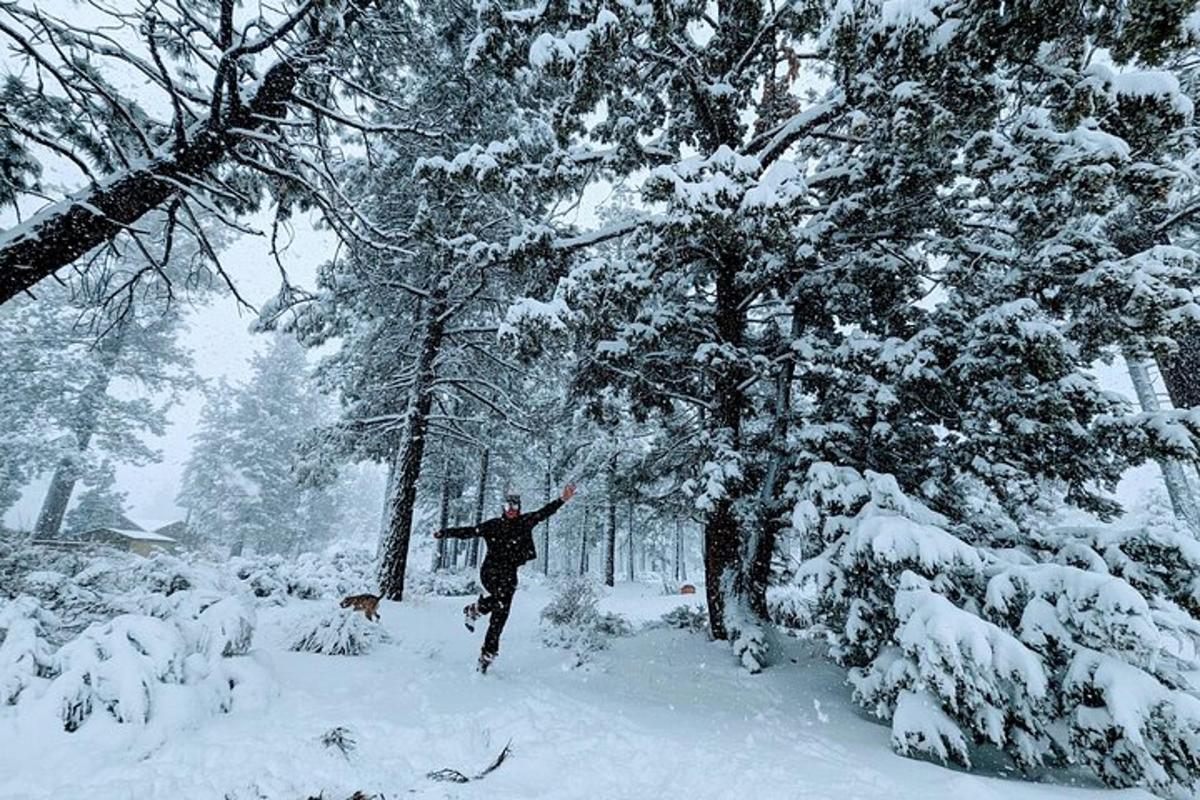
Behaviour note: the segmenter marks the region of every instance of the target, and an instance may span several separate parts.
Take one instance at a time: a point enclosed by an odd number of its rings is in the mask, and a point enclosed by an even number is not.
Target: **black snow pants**
[[[495,656],[499,651],[499,640],[510,613],[512,602],[518,583],[517,566],[502,566],[489,568],[486,560],[480,576],[486,595],[481,595],[477,603],[477,609],[482,614],[490,614],[490,619],[482,649],[483,653]]]

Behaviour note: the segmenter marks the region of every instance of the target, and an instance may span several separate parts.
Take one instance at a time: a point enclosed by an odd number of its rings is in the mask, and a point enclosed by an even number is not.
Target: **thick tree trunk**
[[[732,483],[726,485],[724,495],[716,501],[705,523],[704,536],[704,559],[706,590],[711,633],[714,639],[722,640],[729,637],[725,619],[726,589],[737,590],[741,577],[739,528],[733,509],[733,502],[742,488]],[[743,344],[745,329],[745,314],[736,285],[739,261],[727,253],[716,274],[715,318],[720,344],[737,351]],[[734,364],[725,366],[717,372],[712,396],[718,402],[711,418],[718,438],[724,438],[731,453],[739,452],[743,401],[744,369]]]
[[[608,471],[607,492],[607,526],[604,571],[604,581],[607,586],[611,587],[615,585],[615,561],[617,516],[616,503],[614,495],[614,485],[617,462],[617,457],[615,453],[611,458]]]
[[[777,538],[783,525],[779,494],[788,454],[787,438],[789,433],[795,365],[791,344],[801,333],[801,308],[793,306],[790,336],[787,343],[789,357],[784,360],[776,377],[771,442],[772,451],[760,491],[758,528],[752,532],[745,556],[749,561],[747,587],[749,607],[762,620],[768,617],[766,594],[771,574],[771,564]]]
[[[476,503],[474,524],[478,525],[483,521],[490,457],[490,451],[485,448],[481,454],[479,481]],[[468,540],[467,565],[472,568],[477,567],[479,563],[480,545],[481,540],[477,537]]]
[[[20,226],[0,234],[0,304],[97,247],[113,240],[118,234],[177,194],[180,184],[187,185],[227,159],[246,133],[265,129],[287,116],[287,103],[304,71],[331,45],[331,32],[343,27],[369,5],[372,0],[354,0],[343,13],[343,26],[332,26],[280,58],[263,73],[254,96],[217,121],[201,120],[189,128],[186,145],[163,147],[156,156],[133,168],[122,171],[39,212]]]
[[[402,442],[395,455],[396,482],[391,500],[389,530],[382,552],[379,570],[380,593],[389,600],[402,600],[418,481],[425,449],[429,415],[433,397],[431,387],[435,377],[435,362],[444,338],[445,321],[442,317],[445,307],[444,295],[439,295],[427,306],[425,331],[413,386],[410,393]]]
[[[35,537],[41,539],[52,539],[58,536],[74,487],[80,476],[78,460],[87,451],[98,424],[101,409],[112,378],[112,372],[120,355],[126,330],[125,326],[121,325],[98,344],[98,371],[89,381],[81,394],[74,417],[75,423],[73,431],[76,441],[76,455],[65,458],[55,469],[35,526]]]

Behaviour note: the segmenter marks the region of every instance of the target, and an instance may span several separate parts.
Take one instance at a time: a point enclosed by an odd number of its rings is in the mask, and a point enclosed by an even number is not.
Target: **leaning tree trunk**
[[[737,591],[740,580],[739,528],[733,508],[739,488],[735,483],[726,484],[724,495],[716,500],[705,522],[704,535],[704,567],[711,636],[721,641],[729,637],[725,618],[726,591]],[[735,257],[725,254],[716,276],[715,320],[720,344],[735,351],[742,347],[746,322],[736,281],[739,264]],[[730,452],[739,452],[743,401],[744,368],[731,364],[717,371],[712,394],[717,402],[712,418],[717,439],[724,438]]]
[[[483,520],[490,456],[490,451],[485,448],[481,454],[480,472],[474,522],[477,527]],[[479,562],[480,538],[475,537],[469,540],[467,556],[467,565],[472,568],[477,567]]]
[[[1163,459],[1159,461],[1168,495],[1175,516],[1187,523],[1194,533],[1200,533],[1200,515],[1192,489],[1183,466],[1177,459]],[[1127,367],[1140,404],[1144,412],[1154,412],[1162,409],[1146,364],[1127,361]]]
[[[445,310],[445,295],[434,296],[426,311],[426,327],[413,385],[410,390],[403,437],[394,458],[396,477],[390,504],[390,517],[388,533],[383,547],[379,569],[380,594],[388,599],[397,601],[402,600],[417,488],[425,449],[429,415],[433,399],[432,386],[435,376],[435,362],[443,342],[446,322],[442,315]]]
[[[747,579],[748,602],[752,612],[762,619],[768,618],[766,594],[771,574],[771,564],[777,538],[784,524],[779,492],[788,455],[787,440],[790,424],[793,385],[795,374],[795,355],[791,348],[791,342],[797,339],[801,332],[801,309],[795,304],[792,309],[791,335],[787,343],[788,352],[776,377],[771,442],[772,451],[760,491],[758,525],[751,533],[746,553],[749,563]]]
[[[283,56],[260,75],[254,96],[238,104],[225,103],[226,112],[219,118],[198,120],[187,132],[186,143],[164,145],[154,156],[42,210],[20,226],[0,234],[0,304],[8,300],[97,247],[114,239],[117,235],[179,193],[182,185],[203,186],[207,172],[230,158],[239,143],[282,121],[287,113],[287,104],[304,74],[332,44],[332,39],[360,14],[373,0],[353,0],[344,7],[339,25],[331,24]]]
[[[35,537],[41,539],[52,539],[58,536],[74,487],[80,476],[78,461],[88,449],[91,440],[96,430],[103,402],[112,379],[112,373],[122,349],[126,328],[123,324],[98,344],[98,370],[85,386],[79,399],[75,414],[75,425],[73,431],[76,441],[75,453],[63,459],[55,469],[35,526]]]
[[[614,485],[617,462],[617,457],[615,453],[610,459],[607,484],[607,526],[604,571],[604,581],[607,586],[611,587],[615,585],[615,561],[617,514],[614,492]]]

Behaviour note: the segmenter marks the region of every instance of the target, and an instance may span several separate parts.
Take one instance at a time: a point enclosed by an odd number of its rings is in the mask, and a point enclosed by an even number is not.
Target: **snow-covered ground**
[[[616,641],[584,667],[575,669],[568,653],[541,644],[537,614],[551,596],[544,586],[522,586],[493,673],[480,677],[473,670],[481,633],[467,634],[461,623],[462,598],[437,597],[381,606],[382,622],[392,639],[365,656],[341,657],[286,652],[279,644],[287,624],[310,600],[262,611],[254,655],[272,672],[279,691],[259,708],[240,709],[178,729],[167,721],[143,727],[94,719],[73,735],[49,728],[19,728],[14,718],[0,719],[0,799],[85,798],[96,800],[163,798],[345,798],[357,790],[386,797],[603,799],[858,798],[953,800],[1150,797],[1139,791],[1115,792],[968,774],[896,756],[888,748],[889,729],[862,718],[851,703],[840,671],[806,642],[787,640],[779,648],[782,663],[757,676],[737,668],[727,646],[684,631],[653,628]],[[685,599],[660,595],[654,586],[627,585],[617,587],[601,606],[639,622],[656,618]],[[513,754],[496,771],[476,782],[460,784],[432,781],[426,773],[448,767],[471,775],[489,764],[510,740]],[[347,756],[320,743],[321,734],[336,726],[347,727],[358,744]]]

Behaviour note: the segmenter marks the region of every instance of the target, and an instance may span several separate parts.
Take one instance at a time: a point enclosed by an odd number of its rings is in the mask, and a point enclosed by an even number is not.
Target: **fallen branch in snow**
[[[446,782],[465,783],[481,779],[498,768],[511,753],[511,739],[491,764],[473,777],[469,777],[456,770],[448,768],[434,771],[427,774],[427,779]]]
[[[320,738],[321,743],[328,748],[337,748],[343,756],[348,759],[351,751],[357,746],[357,742],[348,729],[342,726],[337,726],[325,732]]]

